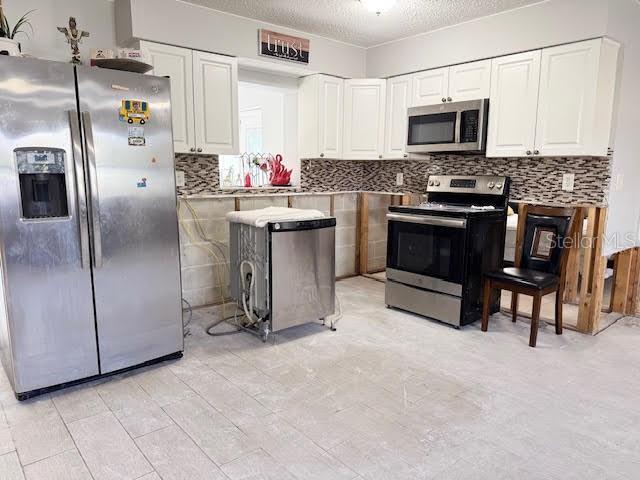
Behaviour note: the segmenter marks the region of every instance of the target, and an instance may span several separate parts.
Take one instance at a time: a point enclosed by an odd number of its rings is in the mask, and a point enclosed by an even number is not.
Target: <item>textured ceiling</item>
[[[396,0],[395,6],[389,11],[379,16],[366,10],[359,0],[183,0],[188,2],[239,15],[283,26],[366,47],[456,24],[484,16],[534,3],[538,3],[542,0]]]

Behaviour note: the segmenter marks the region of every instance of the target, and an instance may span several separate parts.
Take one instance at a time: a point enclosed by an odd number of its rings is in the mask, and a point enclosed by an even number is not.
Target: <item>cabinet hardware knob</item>
[[[526,155],[531,155],[532,154],[531,150],[527,150],[526,153]]]
[[[443,103],[447,101],[448,100],[444,97],[443,96],[442,101]]]
[[[450,98],[449,96],[447,99],[448,102],[451,102],[452,100],[451,96]]]
[[[320,157],[323,158],[324,157],[324,153],[320,153]]]
[[[405,158],[409,157],[408,156],[408,154],[406,153],[402,156]]]
[[[195,152],[196,151],[195,147],[191,147],[190,150],[191,152]]]
[[[539,150],[534,150],[534,155],[538,155],[540,153]]]
[[[379,159],[382,159],[384,157],[381,155],[379,155]]]
[[[204,150],[202,148],[198,148],[197,151],[197,152],[201,152]]]

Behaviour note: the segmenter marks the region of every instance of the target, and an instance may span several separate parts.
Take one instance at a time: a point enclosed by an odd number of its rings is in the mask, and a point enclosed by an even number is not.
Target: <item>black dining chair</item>
[[[486,333],[488,326],[491,294],[494,289],[504,289],[512,292],[512,321],[516,322],[518,305],[518,294],[524,294],[534,297],[529,346],[536,347],[541,302],[542,297],[555,291],[555,330],[558,335],[562,334],[562,305],[563,301],[568,248],[576,237],[576,210],[572,208],[530,206],[525,205],[520,207],[516,243],[515,266],[485,273],[484,278],[482,330]]]

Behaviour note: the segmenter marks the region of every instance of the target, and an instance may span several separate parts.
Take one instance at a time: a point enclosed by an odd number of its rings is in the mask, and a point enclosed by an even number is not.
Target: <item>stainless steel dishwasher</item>
[[[335,217],[311,219],[272,221],[261,227],[232,221],[230,225],[230,287],[231,295],[242,309],[254,319],[252,327],[266,341],[269,333],[318,320],[323,320],[335,313]]]

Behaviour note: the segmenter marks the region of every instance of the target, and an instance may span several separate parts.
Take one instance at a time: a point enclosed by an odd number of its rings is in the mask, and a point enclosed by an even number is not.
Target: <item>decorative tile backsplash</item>
[[[425,193],[428,176],[434,174],[449,175],[453,174],[468,175],[506,175],[512,178],[511,200],[550,204],[581,204],[606,205],[610,173],[610,157],[556,157],[534,158],[488,158],[480,156],[434,155],[423,160],[353,161],[314,159],[302,160],[302,190],[307,191],[355,190],[417,193]],[[574,192],[562,191],[562,173],[575,173]],[[399,171],[403,173],[404,186],[396,186],[396,175]]]
[[[550,204],[577,204],[606,205],[612,159],[608,157],[488,158],[480,156],[436,155],[421,160],[353,161],[344,160],[302,159],[301,190],[314,192],[345,191],[375,191],[417,193],[425,193],[428,176],[432,174],[449,174],[472,175],[486,174],[511,176],[511,200]],[[176,154],[176,168],[185,172],[186,186],[178,189],[178,194],[187,195],[214,193],[238,194],[248,192],[242,189],[234,190],[220,189],[218,159],[215,155]],[[563,173],[575,173],[574,192],[565,192],[561,189]],[[287,192],[292,190],[257,189],[250,192],[255,193]],[[403,173],[404,185],[400,187],[395,186],[396,176],[399,171]]]

